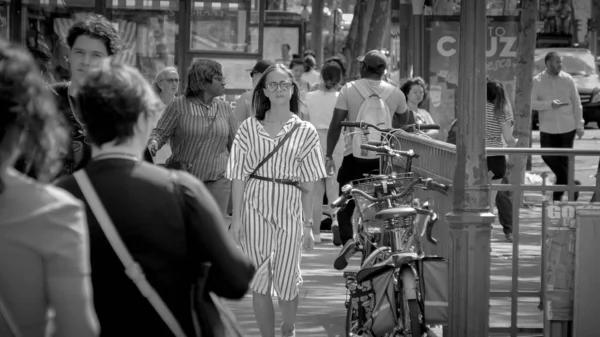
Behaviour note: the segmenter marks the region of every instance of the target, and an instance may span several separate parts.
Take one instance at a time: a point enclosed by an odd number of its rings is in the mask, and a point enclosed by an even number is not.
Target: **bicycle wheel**
[[[346,323],[346,337],[357,337],[358,335],[358,326],[359,328],[358,321],[358,310],[354,309],[350,301],[349,301],[347,306]]]
[[[417,300],[409,300],[408,303],[409,315],[411,326],[412,337],[422,337],[424,333],[423,328],[421,309]]]

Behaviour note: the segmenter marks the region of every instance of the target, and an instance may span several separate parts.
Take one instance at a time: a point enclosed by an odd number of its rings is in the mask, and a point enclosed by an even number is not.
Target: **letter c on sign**
[[[455,54],[456,53],[456,49],[455,48],[445,49],[444,46],[447,43],[455,43],[456,41],[455,37],[449,36],[444,36],[439,39],[437,43],[437,49],[440,55],[447,57],[449,57]]]

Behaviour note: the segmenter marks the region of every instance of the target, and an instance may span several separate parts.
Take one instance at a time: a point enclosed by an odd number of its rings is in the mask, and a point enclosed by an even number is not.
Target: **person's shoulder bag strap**
[[[264,157],[262,161],[257,165],[253,171],[249,176],[250,177],[254,175],[258,170],[261,167],[276,153],[293,134],[299,127],[301,123],[297,122],[292,128],[268,155]]]
[[[100,200],[85,171],[86,170],[79,170],[73,174],[86,200],[104,233],[109,242],[121,261],[125,268],[125,272],[130,279],[134,282],[143,296],[147,298],[150,303],[162,319],[167,325],[176,337],[185,337],[183,330],[172,313],[155,290],[149,283],[146,278],[141,267],[133,258],[127,249],[116,230],[112,221]]]
[[[15,320],[9,311],[7,306],[1,296],[0,299],[0,316],[4,321],[8,329],[8,332],[14,337],[20,337],[21,335]]]

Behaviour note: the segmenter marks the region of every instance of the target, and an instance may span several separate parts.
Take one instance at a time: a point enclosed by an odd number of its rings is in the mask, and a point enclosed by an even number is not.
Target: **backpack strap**
[[[390,85],[391,86],[387,86],[384,88],[384,92],[381,95],[381,99],[383,99],[385,101],[390,97],[393,92],[394,92],[395,88],[394,86]]]
[[[365,101],[369,96],[370,98],[371,94],[369,90],[363,82],[364,81],[358,80],[354,81],[352,83],[355,88],[363,98]]]

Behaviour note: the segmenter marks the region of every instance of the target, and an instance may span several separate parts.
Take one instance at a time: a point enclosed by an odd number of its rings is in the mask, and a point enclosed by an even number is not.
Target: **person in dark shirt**
[[[99,15],[93,15],[73,24],[67,34],[67,44],[70,49],[69,54],[69,61],[72,81],[52,84],[51,88],[56,96],[58,108],[69,127],[71,132],[71,146],[64,158],[64,164],[59,176],[71,173],[85,166],[90,159],[91,149],[86,137],[81,117],[75,112],[74,97],[79,87],[89,71],[98,65],[102,60],[115,55],[121,50],[121,42],[118,31],[107,19]],[[147,150],[144,154],[144,160],[152,162],[152,157]]]
[[[86,136],[91,144],[91,160],[84,169],[128,250],[140,265],[146,277],[173,314],[187,336],[197,336],[194,326],[190,295],[193,284],[200,279],[206,281],[205,289],[225,298],[238,299],[245,295],[255,270],[252,264],[236,246],[223,223],[224,219],[214,199],[202,182],[186,172],[169,170],[140,160],[150,134],[164,106],[149,84],[135,68],[110,60],[105,60],[95,69],[90,71],[84,82],[79,85],[76,98],[78,115],[86,126]],[[126,274],[123,266],[105,236],[73,176],[65,176],[55,183],[86,203],[89,233],[94,305],[101,328],[101,336],[173,336],[168,327]],[[210,263],[208,275],[202,271]]]

